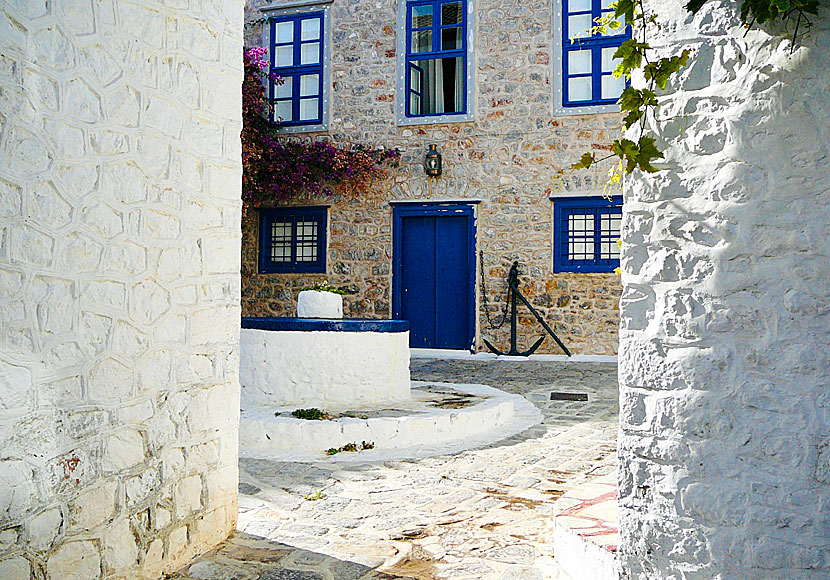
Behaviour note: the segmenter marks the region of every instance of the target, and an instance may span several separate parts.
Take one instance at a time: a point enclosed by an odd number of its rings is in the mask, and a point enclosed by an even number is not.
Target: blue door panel
[[[400,290],[401,294],[401,318],[410,322],[410,345],[414,347],[433,347],[436,330],[435,303],[436,293],[435,253],[435,217],[410,217],[402,219],[402,240],[401,255],[402,261]]]
[[[436,311],[436,319],[441,323],[436,325],[435,348],[467,348],[469,334],[467,325],[469,306],[469,291],[468,284],[470,264],[468,262],[468,233],[467,218],[459,216],[436,217],[436,262],[435,266],[437,282]]]

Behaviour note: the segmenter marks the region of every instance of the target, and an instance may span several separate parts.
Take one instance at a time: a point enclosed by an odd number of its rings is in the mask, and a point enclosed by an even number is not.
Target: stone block
[[[101,467],[105,473],[111,473],[133,468],[145,461],[145,450],[144,439],[139,431],[131,429],[123,429],[108,437],[104,445],[104,453],[101,462]]]
[[[88,541],[73,541],[62,544],[48,558],[46,568],[49,578],[65,580],[99,580],[102,574],[101,557],[95,543]]]
[[[111,570],[124,570],[132,568],[136,564],[138,556],[138,549],[136,541],[136,537],[130,527],[129,521],[124,518],[113,523],[105,532],[102,539],[103,561]]]
[[[0,526],[16,524],[33,504],[35,498],[34,475],[31,468],[23,461],[8,460],[0,462]]]
[[[202,506],[202,483],[201,476],[197,475],[193,475],[182,479],[176,484],[175,500],[176,512],[177,517],[183,517],[194,511],[199,510]]]
[[[64,528],[64,519],[63,514],[60,508],[52,508],[41,513],[29,520],[26,526],[26,540],[29,545],[36,550],[44,552],[49,550]]]
[[[117,481],[107,481],[85,491],[70,503],[69,526],[74,529],[81,529],[90,531],[98,528],[108,520],[115,512],[118,485]]]
[[[0,560],[0,578],[7,580],[30,580],[31,566],[28,560],[22,556],[14,556]]]

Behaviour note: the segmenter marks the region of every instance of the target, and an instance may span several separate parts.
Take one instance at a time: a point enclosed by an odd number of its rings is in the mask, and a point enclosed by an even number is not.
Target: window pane
[[[302,75],[300,78],[300,96],[312,96],[319,95],[319,74],[314,74],[312,75]]]
[[[602,72],[613,72],[621,60],[620,58],[614,59],[613,57],[618,47],[608,47],[602,49],[601,56],[601,61],[602,63],[601,68]]]
[[[275,98],[291,98],[293,93],[292,94],[293,84],[293,77],[289,76],[287,77],[283,77],[283,82],[281,85],[275,82]]]
[[[611,4],[615,2],[617,0],[602,0],[601,4],[602,8],[602,9],[606,9],[610,8]]]
[[[589,13],[584,15],[570,16],[568,18],[568,34],[571,39],[591,36],[590,30],[593,25],[592,17]]]
[[[601,88],[601,99],[618,99],[625,87],[625,82],[623,77],[617,78],[612,75],[602,75]]]
[[[432,26],[433,22],[432,5],[412,6],[412,28],[427,28]]]
[[[289,122],[293,120],[292,115],[292,101],[289,100],[285,101],[278,101],[276,104],[275,116],[279,120],[285,122]]]
[[[447,29],[441,29],[441,50],[460,50],[462,47],[462,30],[459,26]]]
[[[441,4],[441,25],[445,26],[457,24],[461,24],[463,15],[462,6],[462,2],[452,2],[448,3]]]
[[[575,51],[568,51],[568,75],[583,74],[590,74],[592,70],[592,50],[577,50]]]
[[[417,93],[422,93],[421,79],[422,81],[422,72],[414,63],[410,65],[410,90],[411,90]]]
[[[569,92],[568,99],[571,101],[589,101],[592,97],[592,86],[591,77],[578,77],[568,79],[568,88]]]
[[[276,48],[275,66],[280,67],[289,66],[293,66],[293,45],[287,46],[281,46]]]
[[[320,18],[311,18],[302,20],[301,25],[301,40],[305,41],[310,40],[316,40],[320,38],[320,25],[321,23]]]
[[[297,223],[297,231],[298,239],[303,239],[312,238],[316,237],[317,231],[317,221],[301,221]]]
[[[411,53],[415,54],[429,52],[432,50],[432,30],[425,30],[421,31],[412,31],[411,49]]]
[[[313,120],[318,119],[319,99],[314,97],[313,99],[304,99],[300,100],[300,110],[299,119],[300,121]]]
[[[410,115],[422,115],[421,106],[421,100],[420,96],[416,94],[411,92],[410,95]]]
[[[278,44],[289,43],[293,42],[293,35],[294,25],[293,21],[284,21],[276,23],[276,36],[275,43]]]
[[[303,44],[301,46],[301,65],[312,64],[316,64],[320,62],[320,43],[316,42]]]
[[[451,58],[418,60],[410,62],[412,72],[419,70],[423,72],[416,73],[422,77],[422,94],[420,100],[420,115],[427,115],[463,112],[465,95],[464,59],[460,57]],[[410,113],[415,114],[413,109],[411,106]]]
[[[592,7],[591,4],[592,4],[591,0],[567,0],[567,11],[570,13],[576,12],[591,11]],[[605,2],[612,2],[616,0],[602,0]]]

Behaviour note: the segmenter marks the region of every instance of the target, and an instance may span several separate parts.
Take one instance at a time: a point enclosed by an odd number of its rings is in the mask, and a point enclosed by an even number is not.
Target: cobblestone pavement
[[[240,459],[240,512],[237,536],[175,578],[179,579],[244,580],[338,580],[396,578],[471,580],[520,580],[565,579],[552,557],[553,502],[570,488],[614,472],[618,409],[616,365],[612,363],[561,363],[532,361],[413,359],[413,380],[485,384],[525,396],[543,411],[544,422],[500,443],[454,455],[415,460],[377,463],[289,463],[258,459]],[[551,400],[551,393],[588,393],[589,401]]]

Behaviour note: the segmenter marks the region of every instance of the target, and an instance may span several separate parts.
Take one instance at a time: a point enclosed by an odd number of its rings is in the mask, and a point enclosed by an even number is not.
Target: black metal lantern
[[[435,144],[431,144],[425,158],[424,165],[427,176],[434,177],[439,177],[442,173],[442,155],[439,153]]]

